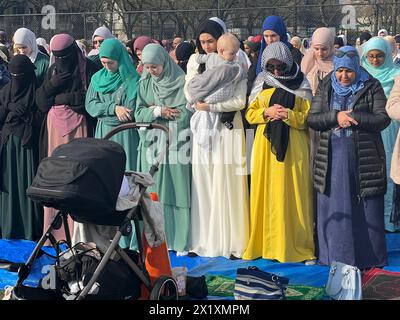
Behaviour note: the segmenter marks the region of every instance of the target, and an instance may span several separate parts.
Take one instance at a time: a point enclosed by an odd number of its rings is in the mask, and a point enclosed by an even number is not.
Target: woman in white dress
[[[248,195],[244,132],[240,112],[236,112],[233,123],[233,129],[230,130],[220,123],[212,144],[212,148],[204,149],[196,141],[196,136],[193,137],[192,162],[192,194],[191,227],[189,243],[189,249],[192,253],[202,256],[212,257],[221,256],[232,259],[241,257],[248,243],[249,231],[249,199]],[[234,96],[223,103],[210,104],[199,102],[195,104],[195,109],[210,112],[224,112],[239,111],[245,107],[246,100],[247,80],[245,79],[237,83]],[[199,26],[197,35],[196,44],[200,54],[209,54],[217,51],[217,40],[224,32],[220,25],[214,21],[208,20]],[[189,98],[186,88],[189,81],[197,74],[202,73],[206,66],[197,64],[196,60],[197,54],[193,54],[188,62],[185,91],[185,96]]]

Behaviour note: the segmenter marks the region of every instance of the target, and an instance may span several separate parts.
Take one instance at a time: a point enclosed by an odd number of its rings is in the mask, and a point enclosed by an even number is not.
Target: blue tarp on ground
[[[291,285],[303,285],[319,287],[323,287],[326,283],[328,276],[329,267],[316,265],[312,266],[306,266],[301,263],[279,263],[264,259],[259,259],[251,261],[239,260],[230,260],[222,257],[214,258],[192,257],[182,256],[178,257],[175,253],[171,252],[170,257],[172,267],[181,266],[186,266],[190,276],[211,275],[220,275],[235,278],[237,268],[252,266],[256,266],[262,270],[274,273],[283,276],[288,277]],[[25,262],[33,250],[35,243],[30,241],[18,240],[0,240],[0,259],[16,262]],[[392,234],[387,234],[387,245],[389,256],[389,265],[383,269],[387,270],[400,272],[400,233],[394,233]],[[33,270],[24,284],[31,286],[36,286],[38,282],[43,276],[42,270],[46,270],[45,266],[53,263],[55,261],[46,255],[43,255],[35,261]],[[14,285],[17,279],[17,274],[0,269],[0,287],[1,289],[8,285]],[[44,248],[47,253],[54,254],[53,248]]]

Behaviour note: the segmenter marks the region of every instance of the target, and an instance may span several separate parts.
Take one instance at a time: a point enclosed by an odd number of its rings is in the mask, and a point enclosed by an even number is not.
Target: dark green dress
[[[3,147],[1,155],[2,190],[0,193],[0,238],[7,239],[16,239],[37,240],[42,235],[43,223],[43,212],[41,207],[34,204],[26,195],[26,190],[31,184],[36,172],[37,164],[36,158],[33,149],[22,147],[21,139],[14,135],[10,135],[7,142]]]

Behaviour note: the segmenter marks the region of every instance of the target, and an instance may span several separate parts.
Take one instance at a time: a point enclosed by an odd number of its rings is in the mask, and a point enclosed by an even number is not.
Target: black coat
[[[379,81],[372,77],[370,77],[365,84],[364,88],[357,92],[354,104],[353,110],[349,115],[358,122],[358,126],[352,125],[353,134],[355,145],[357,152],[356,158],[357,160],[356,169],[358,173],[356,179],[358,197],[368,197],[385,194],[386,190],[386,161],[385,152],[380,132],[390,124],[390,119],[385,110],[386,98],[382,87]],[[330,140],[333,129],[338,126],[337,115],[339,110],[329,110],[332,92],[331,73],[320,82],[317,92],[313,99],[307,122],[310,128],[320,132],[320,137],[314,162],[314,186],[318,193],[326,193],[327,179],[329,178]]]
[[[36,94],[36,102],[39,109],[42,113],[46,115],[42,124],[40,132],[39,153],[39,158],[40,160],[48,156],[47,151],[48,149],[47,114],[50,109],[55,104],[56,96],[58,95],[57,88],[52,87],[50,80],[53,74],[55,65],[53,64],[48,70],[44,79],[43,83],[40,88],[37,89]],[[85,115],[88,127],[88,136],[93,137],[96,125],[96,119],[92,117],[86,112],[85,105],[85,97],[80,95],[71,95],[71,101],[66,101],[62,104],[68,104],[76,112]],[[89,85],[92,77],[99,69],[97,65],[92,61],[86,58],[86,82],[89,87]]]

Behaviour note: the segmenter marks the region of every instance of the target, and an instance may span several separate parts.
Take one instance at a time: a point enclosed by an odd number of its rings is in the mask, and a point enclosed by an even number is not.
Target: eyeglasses
[[[358,57],[358,53],[355,51],[349,51],[345,52],[340,50],[336,50],[334,54],[336,57],[341,58],[345,56],[348,56],[350,58]]]
[[[105,40],[95,40],[94,39],[93,44],[100,44]]]
[[[368,54],[366,55],[367,59],[372,60],[376,59],[380,60],[385,58],[385,54],[381,53],[376,55]]]
[[[283,73],[287,71],[288,67],[287,65],[283,63],[281,64],[276,65],[270,64],[267,63],[266,68],[267,71],[271,73],[273,73],[275,69],[276,70],[279,72],[283,72]]]

